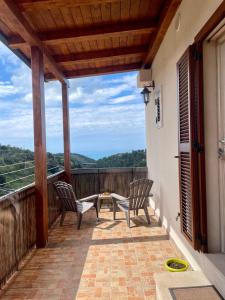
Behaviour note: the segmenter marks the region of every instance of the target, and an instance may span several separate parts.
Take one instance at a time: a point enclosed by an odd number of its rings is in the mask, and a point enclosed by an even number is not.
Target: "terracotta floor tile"
[[[0,295],[2,300],[22,300],[26,299],[51,300],[94,300],[98,299],[107,300],[155,300],[155,283],[153,277],[154,272],[160,272],[164,270],[163,264],[164,260],[172,256],[183,257],[173,242],[169,240],[165,229],[159,226],[155,217],[151,216],[152,225],[148,226],[143,215],[132,217],[131,228],[127,228],[124,213],[117,212],[117,220],[112,221],[112,212],[107,209],[101,209],[100,222],[96,224],[95,211],[91,212],[85,216],[80,231],[76,230],[76,218],[73,213],[67,214],[64,226],[60,227],[58,221],[49,232],[49,242],[46,248],[35,250],[24,260],[21,270],[12,279]]]

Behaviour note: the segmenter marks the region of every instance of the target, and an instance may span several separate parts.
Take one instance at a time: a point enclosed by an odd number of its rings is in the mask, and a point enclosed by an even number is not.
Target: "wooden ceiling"
[[[45,60],[45,80],[56,79],[62,80],[70,78],[134,70],[142,68],[149,68],[159,47],[171,21],[182,0],[13,0],[0,0],[0,39],[29,65],[31,55],[30,46],[38,46],[43,52]]]

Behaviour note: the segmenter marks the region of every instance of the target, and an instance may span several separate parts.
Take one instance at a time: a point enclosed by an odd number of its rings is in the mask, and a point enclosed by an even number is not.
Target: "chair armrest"
[[[81,199],[78,199],[79,202],[87,202],[97,200],[99,195],[98,194],[94,194],[96,195],[92,195]]]
[[[113,193],[112,192],[111,197],[119,201],[124,201],[128,200],[128,198],[115,193]]]

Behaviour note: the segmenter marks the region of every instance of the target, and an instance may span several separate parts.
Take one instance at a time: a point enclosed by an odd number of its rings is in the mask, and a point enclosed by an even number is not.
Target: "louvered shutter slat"
[[[197,171],[196,167],[197,163],[197,154],[193,147],[194,141],[196,140],[195,119],[195,104],[192,83],[193,82],[192,77],[193,72],[192,67],[193,67],[191,55],[191,47],[186,51],[177,64],[178,84],[178,97],[179,119],[179,154],[180,194],[181,222],[181,228],[182,232],[186,238],[196,250],[198,246],[196,238],[199,228],[199,224],[196,220],[196,212],[198,200],[196,181],[197,179]]]

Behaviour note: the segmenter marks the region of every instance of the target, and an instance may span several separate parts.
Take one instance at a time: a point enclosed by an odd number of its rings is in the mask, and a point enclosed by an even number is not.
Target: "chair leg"
[[[62,226],[65,218],[65,213],[66,215],[65,211],[62,211],[62,212],[60,220],[60,226]]]
[[[151,223],[148,211],[147,207],[144,208],[144,209],[147,221],[148,224],[152,224]]]
[[[99,205],[99,211],[100,213],[100,208],[101,210],[103,200],[101,199],[100,198]]]
[[[136,216],[138,216],[138,208],[136,211]]]
[[[97,220],[99,220],[99,216],[98,205],[96,203],[95,207],[96,211]]]
[[[78,218],[77,229],[79,230],[81,225],[82,217],[82,213],[78,213]]]
[[[128,227],[130,228],[130,211],[126,211],[125,213]]]

